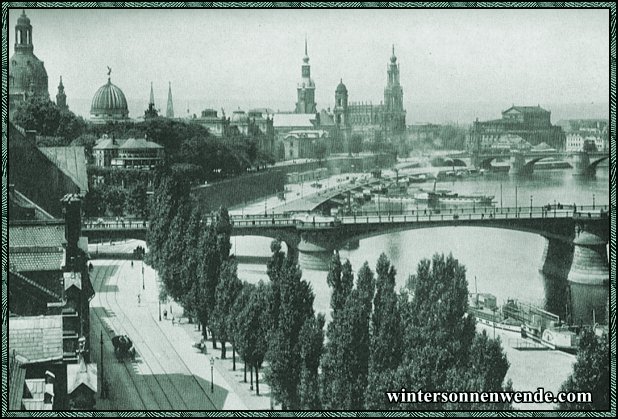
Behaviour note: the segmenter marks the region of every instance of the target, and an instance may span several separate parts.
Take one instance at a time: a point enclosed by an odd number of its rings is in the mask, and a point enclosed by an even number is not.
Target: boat
[[[494,328],[516,333],[520,333],[522,324],[518,321],[503,315],[502,311],[498,309],[495,296],[487,293],[471,293],[469,296],[469,304],[468,312],[476,318],[477,322]]]
[[[447,205],[475,204],[482,205],[491,205],[494,197],[493,195],[486,195],[481,193],[477,193],[466,195],[459,194],[448,190],[442,190],[436,189],[436,182],[434,182],[434,187],[432,191],[429,191],[421,189],[419,193],[415,194],[415,199],[420,202],[427,202],[434,205],[440,204]]]
[[[427,175],[423,174],[419,174],[421,175],[412,175],[408,177],[408,183],[423,183],[427,181],[428,179]]]

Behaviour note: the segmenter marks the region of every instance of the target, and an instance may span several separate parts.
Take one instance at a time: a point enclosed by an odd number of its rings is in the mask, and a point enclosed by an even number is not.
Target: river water
[[[567,282],[546,277],[540,272],[546,239],[534,234],[492,228],[444,227],[409,231],[378,236],[359,241],[357,249],[340,249],[341,259],[350,259],[355,273],[366,260],[374,270],[379,255],[384,251],[397,271],[397,288],[403,287],[409,275],[415,272],[420,259],[430,258],[436,253],[450,253],[466,267],[469,292],[494,293],[500,305],[510,298],[543,307],[563,317],[569,311],[573,319],[585,322],[591,322],[590,304],[603,307],[608,294],[603,291],[571,288],[570,292],[566,292]],[[584,205],[609,205],[609,171],[607,167],[599,167],[595,178],[574,177],[571,170],[538,170],[528,177],[517,177],[504,173],[489,173],[482,176],[437,182],[437,189],[448,189],[461,194],[479,192],[494,196],[495,208],[520,206],[523,213],[530,204],[531,196],[533,206],[558,203]],[[303,278],[311,283],[316,296],[313,308],[329,316],[330,291],[326,283],[327,272],[303,268]],[[258,237],[232,237],[233,252],[240,255],[268,256],[270,239]],[[241,279],[251,282],[267,279],[265,266],[242,264],[238,267]],[[417,186],[429,189],[433,187],[432,182]],[[395,203],[396,209],[405,203]]]

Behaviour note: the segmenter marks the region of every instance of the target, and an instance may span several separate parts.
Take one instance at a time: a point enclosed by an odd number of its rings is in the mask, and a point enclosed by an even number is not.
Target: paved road
[[[186,344],[187,339],[181,339],[168,331],[153,315],[152,309],[157,310],[157,290],[152,279],[154,272],[145,266],[146,290],[142,289],[141,263],[136,263],[131,267],[131,261],[103,260],[93,262],[92,279],[96,294],[91,304],[91,315],[93,354],[94,360],[100,361],[99,346],[99,335],[103,331],[104,352],[103,369],[106,379],[110,384],[110,396],[108,400],[98,400],[97,409],[156,410],[217,410],[226,407],[227,389],[216,386],[214,393],[210,393],[210,381],[205,365],[190,365],[190,354],[179,353],[179,349],[194,352],[193,348]],[[119,362],[114,355],[110,338],[115,335],[129,335],[137,350],[136,360]],[[181,329],[176,332],[187,336]],[[138,305],[138,293],[141,301]],[[203,364],[208,362],[201,358]]]

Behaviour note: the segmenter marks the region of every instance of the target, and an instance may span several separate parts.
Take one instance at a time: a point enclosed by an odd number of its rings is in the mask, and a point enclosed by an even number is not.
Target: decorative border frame
[[[126,411],[110,412],[99,411],[91,412],[27,412],[8,411],[8,282],[8,262],[7,215],[8,205],[6,180],[7,175],[8,145],[8,12],[9,8],[176,8],[318,8],[322,7],[339,8],[605,8],[609,9],[610,46],[609,51],[610,89],[609,93],[610,109],[610,181],[608,186],[610,190],[610,208],[616,208],[616,4],[612,2],[500,2],[496,3],[484,2],[340,2],[333,3],[317,2],[151,2],[144,3],[131,2],[6,2],[1,5],[2,16],[2,231],[2,417],[17,417],[31,416],[44,417],[103,417],[108,416],[135,417],[147,416],[158,417],[330,417],[443,417],[447,416],[504,417],[527,417],[531,415],[531,411],[493,412],[465,412],[449,411],[421,412],[399,411],[377,412],[368,411],[350,412],[325,411],[311,412],[267,411],[263,412],[217,411],[168,411],[130,412]],[[577,416],[596,417],[616,417],[616,213],[610,210],[610,313],[609,317],[611,377],[611,406],[609,412],[577,412]],[[573,416],[573,412],[557,411],[553,412],[539,412],[534,416]]]

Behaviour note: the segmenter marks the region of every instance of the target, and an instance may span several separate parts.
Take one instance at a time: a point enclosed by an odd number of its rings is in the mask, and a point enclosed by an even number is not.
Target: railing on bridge
[[[258,228],[289,227],[293,226],[302,229],[328,229],[347,224],[376,223],[409,223],[419,222],[501,220],[534,219],[571,218],[583,219],[608,217],[609,209],[607,205],[588,205],[582,206],[558,204],[534,207],[509,207],[451,208],[446,210],[428,209],[397,211],[357,211],[348,215],[333,217],[315,216],[304,214],[304,219],[297,214],[274,214],[269,216],[257,215],[231,216],[230,221],[233,227],[254,227]],[[102,222],[84,223],[84,230],[95,231],[144,230],[148,228],[148,221],[142,220],[132,220],[123,222]],[[207,224],[213,222],[215,218],[209,217],[202,220]]]

